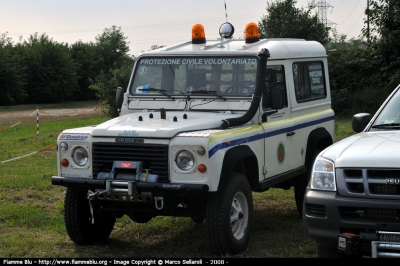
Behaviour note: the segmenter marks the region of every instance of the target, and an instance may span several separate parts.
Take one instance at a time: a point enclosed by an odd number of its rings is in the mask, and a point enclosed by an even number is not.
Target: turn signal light
[[[192,43],[195,44],[199,44],[206,43],[205,31],[204,28],[202,24],[194,24],[192,28]]]
[[[62,159],[61,161],[61,165],[65,167],[67,167],[69,165],[69,161],[66,159]]]
[[[245,28],[245,42],[248,43],[253,43],[259,41],[260,39],[258,26],[256,23],[252,22],[251,22],[247,24]]]
[[[198,167],[198,171],[202,173],[206,172],[206,166],[202,164],[201,163]]]

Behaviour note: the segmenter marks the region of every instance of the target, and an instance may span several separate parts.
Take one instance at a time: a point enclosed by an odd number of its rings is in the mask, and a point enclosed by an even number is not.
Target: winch
[[[158,182],[158,175],[156,175],[149,173],[149,169],[143,169],[143,163],[140,161],[114,161],[113,166],[111,172],[99,172],[97,176],[97,180],[105,180],[109,179],[118,180],[122,180],[148,182]]]

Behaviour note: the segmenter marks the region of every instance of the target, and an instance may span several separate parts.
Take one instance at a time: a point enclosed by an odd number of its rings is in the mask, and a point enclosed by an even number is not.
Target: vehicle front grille
[[[132,144],[120,143],[110,143],[96,142],[92,144],[92,150],[93,178],[96,179],[99,172],[111,172],[114,161],[143,161],[143,169],[150,169],[150,173],[158,175],[161,182],[168,182],[168,145],[156,144],[146,144],[136,143]]]
[[[338,189],[339,194],[346,196],[352,196],[372,198],[400,199],[400,170],[396,169],[336,169]]]
[[[394,222],[398,223],[400,219],[400,210],[398,209],[373,208],[367,208],[347,207],[339,207],[339,211],[342,218],[350,218],[354,219],[354,218],[366,221],[370,220],[374,222]]]

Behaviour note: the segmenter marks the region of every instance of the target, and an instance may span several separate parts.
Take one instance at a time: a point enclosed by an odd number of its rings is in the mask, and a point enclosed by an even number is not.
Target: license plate
[[[346,247],[346,239],[343,237],[339,237],[338,240],[338,246],[341,248],[345,249]]]

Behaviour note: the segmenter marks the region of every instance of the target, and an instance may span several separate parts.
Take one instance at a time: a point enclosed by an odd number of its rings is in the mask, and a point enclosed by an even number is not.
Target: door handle
[[[295,133],[293,130],[292,132],[288,132],[286,135],[289,137],[295,135]]]

